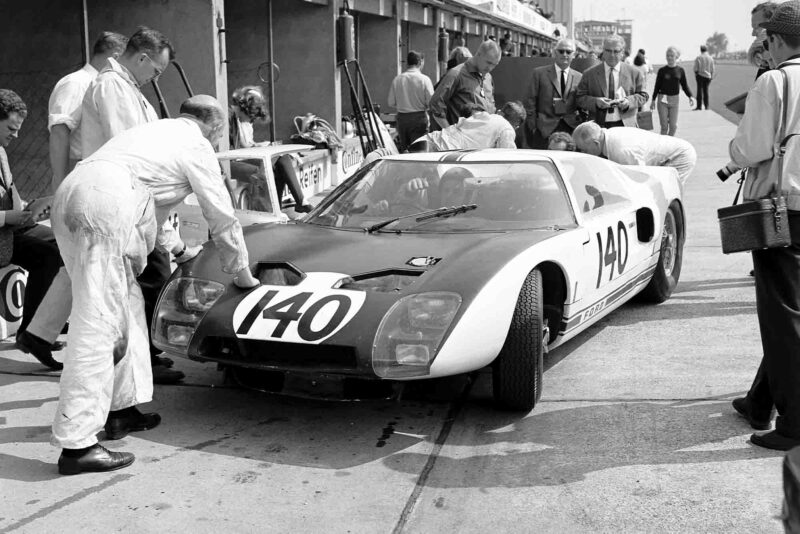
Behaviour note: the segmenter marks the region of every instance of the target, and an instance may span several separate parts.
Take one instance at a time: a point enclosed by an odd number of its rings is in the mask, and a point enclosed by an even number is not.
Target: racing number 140
[[[267,307],[279,292],[271,289],[260,299],[247,315],[237,330],[237,335],[247,334],[260,313],[264,319],[270,319],[279,321],[269,337],[282,338],[287,328],[293,322],[298,320],[297,333],[302,340],[309,342],[315,342],[327,336],[337,329],[344,319],[351,306],[351,299],[344,295],[327,295],[314,302],[304,311],[300,311],[314,294],[310,292],[302,292]],[[316,330],[312,327],[312,323],[319,312],[327,305],[336,303],[336,308],[330,316],[327,323]]]
[[[596,233],[599,255],[599,263],[596,288],[599,288],[603,277],[604,269],[609,266],[608,278],[609,282],[614,277],[615,263],[618,274],[622,274],[626,265],[629,251],[627,230],[623,221],[619,221],[617,225],[616,237],[611,226],[608,227],[605,248],[604,247],[603,240],[600,232]]]

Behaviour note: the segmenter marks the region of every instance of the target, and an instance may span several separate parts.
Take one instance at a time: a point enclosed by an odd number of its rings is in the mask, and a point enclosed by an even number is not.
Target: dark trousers
[[[38,225],[14,232],[13,250],[10,262],[23,268],[29,273],[24,293],[22,318],[18,331],[24,331],[30,322],[44,297],[58,271],[63,264],[53,233],[47,226]]]
[[[397,113],[397,128],[399,143],[398,151],[403,152],[416,140],[429,132],[429,121],[427,111],[419,111],[421,112],[403,113]]]
[[[697,109],[703,108],[708,109],[710,103],[709,98],[709,87],[711,79],[702,76],[696,75],[697,95]]]
[[[779,434],[796,439],[800,438],[800,353],[800,245],[794,244],[789,247],[753,251],[756,291],[756,303],[763,350],[763,358],[748,396],[751,403],[753,417],[767,419],[774,403],[777,410],[776,429]]]
[[[302,205],[304,201],[302,189],[295,172],[292,163],[292,157],[288,154],[284,154],[278,158],[273,169],[279,203],[283,197],[285,189],[288,187],[290,193],[295,201],[296,206]]]
[[[168,253],[161,252],[157,250],[153,250],[147,257],[147,265],[141,274],[137,279],[142,291],[144,302],[145,312],[149,334],[158,297],[162,288],[171,274],[170,261],[170,257]],[[161,352],[150,343],[150,347],[151,357]]]

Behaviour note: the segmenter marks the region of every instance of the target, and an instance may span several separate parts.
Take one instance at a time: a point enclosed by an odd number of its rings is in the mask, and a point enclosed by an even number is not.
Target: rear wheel
[[[684,239],[684,223],[681,211],[677,203],[673,201],[666,214],[663,227],[660,253],[653,277],[641,294],[642,299],[649,302],[658,303],[666,301],[671,295],[679,280],[682,264],[682,257],[683,253],[682,246]]]
[[[511,410],[532,410],[541,396],[543,367],[543,357],[548,333],[544,322],[542,298],[543,294],[541,273],[537,268],[529,274],[520,292],[507,337],[503,347],[493,365],[493,395],[496,402],[500,407]]]

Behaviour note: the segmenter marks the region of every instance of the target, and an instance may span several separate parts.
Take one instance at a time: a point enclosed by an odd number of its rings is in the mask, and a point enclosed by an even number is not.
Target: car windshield
[[[575,221],[563,183],[551,162],[529,162],[442,163],[437,161],[383,160],[358,172],[330,194],[305,222],[318,225],[351,229],[379,228],[383,231],[445,232],[481,231],[499,231],[574,225]],[[468,206],[468,209],[442,211],[442,216],[406,217],[442,208]]]

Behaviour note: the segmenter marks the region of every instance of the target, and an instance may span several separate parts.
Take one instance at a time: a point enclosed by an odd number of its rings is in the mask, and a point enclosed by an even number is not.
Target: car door
[[[581,226],[584,231],[583,255],[584,260],[579,283],[582,289],[578,293],[582,303],[579,307],[585,311],[584,320],[600,312],[626,293],[627,287],[639,274],[643,253],[636,237],[636,212],[639,207],[633,202],[630,186],[621,172],[616,169],[614,164],[598,158],[583,158],[561,163],[575,198]]]

